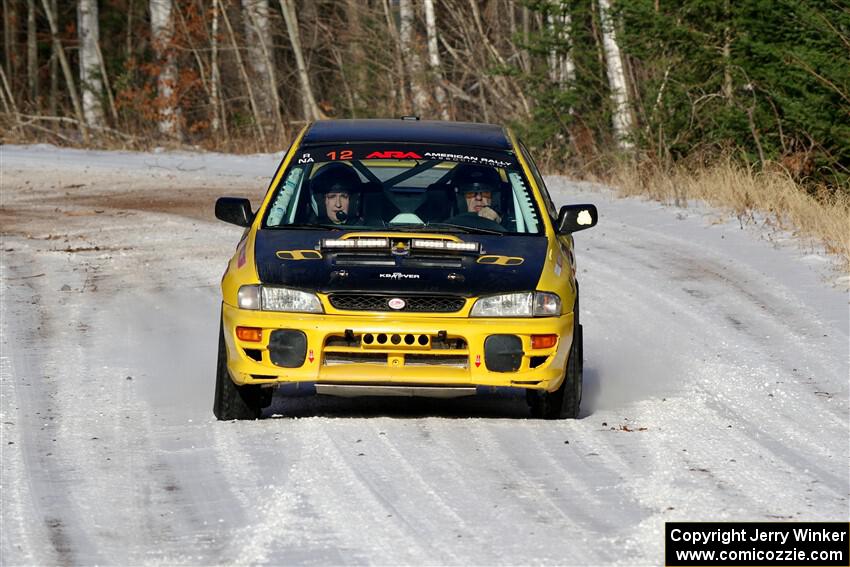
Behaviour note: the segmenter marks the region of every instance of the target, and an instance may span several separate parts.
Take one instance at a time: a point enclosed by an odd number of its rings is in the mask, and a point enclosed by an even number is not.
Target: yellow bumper
[[[420,314],[367,313],[355,315],[281,313],[243,310],[223,303],[222,312],[229,371],[235,383],[242,385],[305,382],[337,384],[371,384],[518,387],[551,391],[560,387],[572,341],[573,313],[559,317],[511,319],[444,317]],[[499,372],[488,370],[484,345],[487,337],[494,334],[515,335],[521,339],[523,354],[517,371]],[[287,369],[274,363],[269,348],[271,333],[279,329],[301,330],[306,336],[306,355],[301,365]],[[556,334],[559,338],[554,348],[531,349],[531,335]],[[236,326],[261,328],[263,333],[259,342],[244,341],[236,337]]]

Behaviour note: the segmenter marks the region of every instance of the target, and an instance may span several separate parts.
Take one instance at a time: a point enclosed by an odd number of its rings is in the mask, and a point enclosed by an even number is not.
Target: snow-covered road
[[[608,191],[554,177],[550,186],[557,202],[595,201],[602,215],[598,228],[577,235],[585,336],[585,393],[581,420],[556,422],[529,420],[524,398],[505,394],[450,400],[317,398],[300,392],[277,396],[261,422],[216,422],[211,413],[219,299],[217,283],[241,230],[213,220],[213,200],[226,193],[260,198],[279,156],[244,157],[161,153],[132,154],[2,146],[0,352],[2,565],[35,564],[661,564],[664,522],[678,520],[849,520],[850,466],[848,293],[827,283],[825,258],[787,243],[778,245],[706,209],[677,210],[634,199],[617,199]]]

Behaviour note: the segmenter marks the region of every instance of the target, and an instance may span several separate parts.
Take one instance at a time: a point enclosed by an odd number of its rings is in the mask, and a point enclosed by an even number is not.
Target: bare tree
[[[57,43],[53,42],[51,46],[51,56],[48,62],[50,82],[50,89],[48,109],[49,115],[54,116],[57,114],[58,100],[58,87],[59,83],[58,76],[58,64]],[[57,0],[50,0],[50,11],[53,15],[57,13]]]
[[[531,68],[531,59],[528,50],[525,46],[530,44],[531,22],[530,11],[527,5],[523,5],[522,10],[522,26],[523,48],[521,52],[521,57],[525,72],[530,72]]]
[[[220,89],[220,72],[218,58],[218,52],[219,14],[220,6],[218,0],[212,0],[212,17],[210,39],[211,48],[210,51],[210,66],[211,70],[210,89],[211,128],[214,133],[218,132],[221,126],[219,107]]]
[[[5,113],[14,116],[16,124],[20,122],[20,118],[14,98],[5,73],[2,66],[0,66],[0,100],[2,100]]]
[[[405,113],[409,112],[409,108],[408,99],[405,87],[404,66],[402,51],[401,40],[392,15],[389,0],[382,0],[382,6],[386,21],[387,28],[395,46],[396,51],[394,59],[395,63],[395,80],[391,89],[392,99],[398,102]],[[394,87],[397,83],[398,87]]]
[[[242,0],[245,33],[249,54],[249,63],[255,76],[259,79],[257,83],[257,104],[266,123],[273,119],[276,127],[282,131],[282,118],[280,112],[280,102],[277,90],[277,84],[270,43],[269,24],[269,9],[268,0]]]
[[[128,59],[133,55],[133,22],[134,0],[129,0],[127,8],[126,33],[125,46],[125,57]]]
[[[160,63],[160,68],[157,81],[157,86],[159,113],[159,131],[163,134],[174,137],[179,137],[179,111],[176,104],[176,95],[175,90],[177,79],[177,70],[175,58],[171,44],[174,31],[174,26],[172,14],[173,7],[172,0],[150,0],[149,4],[151,16],[151,33],[153,46]]]
[[[242,58],[241,51],[238,46],[234,32],[227,13],[226,7],[222,7],[221,14],[230,39],[233,52],[245,87],[247,91],[250,105],[254,118],[255,125],[257,133],[263,147],[266,148],[267,142],[264,130],[262,126],[262,119],[257,105],[253,87]]]
[[[101,77],[100,59],[98,55],[99,28],[97,0],[78,0],[77,6],[78,34],[80,44],[79,51],[79,61],[83,114],[88,127],[101,128],[104,124],[104,117],[101,99],[103,89]]]
[[[502,67],[507,67],[507,62],[490,40],[487,33],[484,28],[477,0],[469,0],[469,4],[475,29],[478,33],[478,41],[484,44],[483,46],[493,59]],[[503,76],[495,76],[492,83],[500,92],[499,97],[504,100],[515,100],[519,102],[523,109],[526,117],[531,115],[531,107],[522,89],[515,82],[509,81]],[[483,89],[481,92],[483,99]]]
[[[571,55],[570,34],[571,18],[568,7],[563,4],[562,0],[551,0],[551,7],[547,17],[547,22],[552,40],[548,58],[549,74],[551,81],[559,86],[562,91],[575,79],[575,66]]]
[[[403,59],[407,70],[414,114],[419,115],[423,114],[427,107],[429,98],[422,83],[422,65],[415,40],[414,15],[412,0],[399,0],[400,20],[400,39]]]
[[[84,141],[88,142],[88,134],[73,74],[58,35],[58,26],[54,12],[48,4],[46,0],[42,0],[42,5],[48,20],[48,23],[51,33],[54,52],[58,59],[63,72],[64,77],[78,123],[79,129]]]
[[[426,31],[428,47],[429,64],[434,80],[434,97],[437,103],[441,120],[449,120],[449,113],[446,101],[446,92],[442,85],[443,81],[443,76],[438,47],[437,28],[433,0],[424,0],[426,23]]]
[[[293,0],[279,0],[281,9],[296,62],[297,71],[301,90],[304,115],[306,120],[316,120],[324,117],[316,102],[311,85],[301,46],[299,26]]]
[[[354,68],[350,72],[352,76],[351,100],[351,113],[356,116],[358,108],[362,106],[364,92],[367,87],[366,61],[367,61],[363,46],[361,12],[363,8],[358,0],[346,0],[345,15],[349,32],[347,49],[349,53],[350,67]],[[340,66],[340,74],[346,75],[345,69]]]
[[[631,107],[620,50],[616,40],[615,28],[611,14],[609,0],[599,0],[599,8],[602,27],[603,45],[613,108],[613,129],[619,148],[623,150],[629,150],[632,146],[630,138],[632,127]]]
[[[726,100],[727,105],[732,105],[733,88],[732,75],[731,70],[732,66],[731,61],[731,50],[732,36],[730,24],[731,20],[730,0],[724,0],[724,20],[725,20],[723,45],[722,52],[724,73],[723,88],[723,95]]]
[[[38,76],[38,55],[35,0],[27,0],[27,73],[29,96],[34,105],[36,105],[39,93]]]
[[[14,67],[16,44],[15,38],[16,34],[17,13],[16,8],[16,0],[3,0],[2,4],[3,8],[4,46],[6,73],[8,82],[14,83]]]

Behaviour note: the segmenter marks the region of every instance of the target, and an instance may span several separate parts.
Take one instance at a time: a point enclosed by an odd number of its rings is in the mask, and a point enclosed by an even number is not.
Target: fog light
[[[262,329],[253,327],[246,327],[236,326],[236,335],[240,340],[250,342],[262,342]]]
[[[531,345],[533,349],[537,349],[550,348],[555,346],[557,342],[558,335],[554,334],[548,334],[544,335],[531,335]]]

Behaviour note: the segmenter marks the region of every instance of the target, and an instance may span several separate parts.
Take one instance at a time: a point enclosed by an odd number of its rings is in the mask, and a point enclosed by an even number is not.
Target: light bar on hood
[[[480,244],[473,242],[459,242],[437,239],[413,239],[411,243],[412,248],[436,250],[466,251],[471,252],[478,252],[480,249]]]
[[[357,248],[367,248],[371,249],[378,248],[385,248],[389,247],[389,240],[386,238],[354,238],[350,239],[323,239],[321,242],[321,248],[342,248],[346,249]]]

